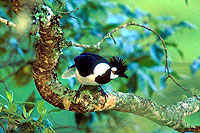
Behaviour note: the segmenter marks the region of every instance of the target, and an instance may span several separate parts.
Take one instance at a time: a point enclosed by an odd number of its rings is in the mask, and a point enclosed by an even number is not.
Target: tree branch
[[[12,27],[16,27],[16,24],[13,23],[9,21],[8,20],[1,17],[0,18],[0,22]]]
[[[178,102],[175,104],[170,106],[160,105],[153,101],[147,98],[143,98],[131,93],[125,93],[117,92],[107,93],[108,95],[107,101],[104,106],[105,98],[99,93],[89,92],[88,89],[94,90],[94,87],[90,86],[84,86],[87,90],[82,91],[80,98],[75,102],[73,98],[76,92],[77,91],[72,90],[61,85],[57,78],[57,74],[55,72],[55,67],[58,62],[58,59],[64,46],[65,42],[63,38],[63,33],[61,28],[59,22],[60,17],[53,14],[50,8],[43,6],[45,12],[49,12],[47,16],[43,15],[40,20],[40,27],[39,31],[40,35],[40,41],[37,47],[36,52],[35,60],[33,64],[33,76],[37,89],[44,100],[45,100],[56,107],[67,110],[71,111],[85,113],[94,111],[111,110],[109,109],[125,112],[133,113],[149,119],[161,125],[170,127],[178,131],[192,131],[199,132],[200,130],[199,126],[195,127],[190,125],[184,121],[184,117],[192,114],[200,110],[200,99],[197,95]]]

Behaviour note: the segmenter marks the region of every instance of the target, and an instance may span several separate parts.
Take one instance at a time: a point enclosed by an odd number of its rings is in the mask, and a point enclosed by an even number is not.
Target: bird
[[[80,86],[75,96],[75,101],[80,95],[80,89],[81,89],[83,85],[98,86],[102,89],[100,90],[103,96],[105,96],[105,103],[107,100],[107,94],[106,94],[101,86],[103,84],[105,84],[109,82],[114,79],[121,77],[125,78],[129,78],[128,77],[125,73],[126,69],[127,71],[127,66],[123,60],[119,57],[112,57],[109,62],[108,60],[107,60],[103,57],[93,53],[85,52],[87,53],[82,53],[74,58],[74,65],[70,66],[62,75],[62,79],[67,79],[73,77],[75,77],[78,81],[80,84]]]

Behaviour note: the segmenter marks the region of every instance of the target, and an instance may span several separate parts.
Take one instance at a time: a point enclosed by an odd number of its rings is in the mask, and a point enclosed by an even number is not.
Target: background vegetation
[[[160,126],[146,119],[131,114],[112,111],[95,112],[86,114],[80,114],[72,112],[58,110],[51,105],[43,101],[36,89],[32,77],[32,63],[34,59],[34,47],[37,47],[38,40],[37,36],[29,34],[30,25],[29,24],[29,19],[27,14],[19,14],[16,16],[12,9],[11,3],[6,1],[0,0],[0,16],[9,20],[19,25],[16,29],[8,27],[4,24],[0,24],[0,108],[4,106],[8,109],[0,112],[0,132],[3,132],[4,128],[7,129],[9,124],[10,130],[18,130],[24,126],[13,127],[17,120],[24,123],[28,121],[34,122],[39,120],[37,127],[39,131],[53,128],[57,132],[62,132],[66,131],[75,132],[103,132],[109,132],[113,131],[118,132],[176,132],[171,129],[166,127]],[[135,1],[137,0],[127,1],[120,0],[100,1],[74,0],[72,1],[50,0],[45,2],[57,14],[62,15],[61,24],[63,28],[65,38],[69,41],[84,44],[95,44],[105,36],[109,32],[116,27],[131,21],[150,27],[158,32],[166,42],[170,58],[170,70],[172,74],[184,87],[189,89],[194,88],[198,89],[199,85],[198,79],[200,78],[198,70],[200,67],[199,55],[200,31],[200,25],[198,12],[200,11],[200,2],[196,0],[192,0],[188,2],[182,0],[178,0],[171,2],[167,0],[158,1],[152,0]],[[170,81],[164,82],[165,77],[164,68],[164,54],[160,40],[152,33],[139,27],[132,26],[121,30],[113,34],[116,41],[116,46],[111,38],[101,45],[101,50],[97,51],[93,49],[85,49],[77,47],[71,47],[64,49],[63,54],[59,61],[57,69],[58,75],[62,74],[66,68],[73,64],[73,58],[83,52],[94,52],[108,59],[113,56],[119,56],[125,59],[128,65],[128,69],[129,80],[121,79],[114,80],[110,83],[103,86],[104,90],[109,91],[117,91],[135,93],[141,96],[150,98],[162,104],[169,105],[189,95]],[[64,80],[60,79],[63,84],[72,88],[76,89],[80,86],[75,79]],[[198,125],[200,123],[199,112],[187,118],[190,123]],[[61,12],[71,11],[79,7],[79,10],[67,16]],[[27,104],[24,107],[24,102],[32,102],[37,104]]]

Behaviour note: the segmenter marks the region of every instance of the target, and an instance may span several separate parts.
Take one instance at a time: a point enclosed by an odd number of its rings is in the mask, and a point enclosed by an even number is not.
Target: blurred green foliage
[[[128,114],[112,111],[95,112],[86,114],[75,113],[63,111],[56,109],[47,103],[44,102],[37,92],[32,79],[32,64],[35,52],[33,46],[37,47],[38,38],[39,34],[36,27],[35,34],[29,33],[29,31],[37,22],[28,23],[25,19],[29,20],[31,18],[26,18],[27,14],[16,16],[13,11],[10,3],[0,0],[0,16],[17,23],[26,23],[23,29],[13,29],[6,26],[7,25],[0,24],[0,77],[1,86],[0,93],[0,122],[2,123],[0,127],[0,133],[4,128],[10,131],[13,124],[19,127],[11,129],[15,131],[29,131],[50,132],[59,131],[64,132],[68,131],[75,132],[98,132],[102,131],[109,132],[113,131],[120,132],[139,132],[143,131],[162,132],[173,132],[173,130],[165,127],[161,127],[143,118]],[[76,43],[93,45],[103,38],[109,32],[120,25],[124,24],[131,21],[150,27],[158,32],[166,42],[167,47],[184,60],[185,55],[177,43],[169,39],[175,33],[184,29],[192,29],[196,27],[187,21],[176,21],[176,18],[171,16],[156,16],[151,13],[138,8],[133,8],[126,3],[96,0],[98,1],[78,0],[69,1],[61,0],[44,0],[44,3],[52,9],[54,13],[62,16],[61,25],[63,28],[65,39]],[[103,87],[107,91],[116,91],[136,93],[142,96],[149,97],[157,95],[157,97],[165,95],[170,96],[165,93],[166,84],[165,81],[165,64],[163,47],[156,35],[149,31],[140,27],[131,26],[113,34],[116,44],[116,46],[111,38],[106,40],[101,46],[101,50],[87,49],[72,47],[63,50],[63,54],[60,58],[57,68],[58,75],[61,75],[64,70],[73,64],[73,58],[83,52],[94,52],[108,59],[114,56],[120,56],[125,60],[128,65],[128,72],[129,80],[119,79],[113,81]],[[60,79],[64,85],[77,89],[79,85],[75,79],[63,80]],[[196,59],[191,66],[191,70],[193,74],[197,73],[200,67],[199,59]],[[169,58],[170,72],[177,78],[182,78],[171,67],[173,59]],[[80,9],[75,12],[67,15],[62,12],[72,11],[77,8]],[[38,14],[36,13],[32,20],[38,20]],[[191,3],[185,0],[185,3],[189,6]],[[51,112],[56,112],[51,116]],[[7,90],[13,90],[13,93]],[[173,93],[174,90],[168,92]],[[20,103],[15,101],[22,101]],[[9,125],[10,129],[6,126]]]

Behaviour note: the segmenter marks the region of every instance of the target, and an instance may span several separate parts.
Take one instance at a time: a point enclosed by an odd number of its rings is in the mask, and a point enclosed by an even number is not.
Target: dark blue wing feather
[[[104,58],[98,55],[91,53],[83,53],[79,55],[80,56],[75,57],[74,62],[75,60],[75,65],[78,70],[80,75],[84,77],[89,76],[87,75],[93,74],[94,67],[98,64],[100,63],[104,63],[109,64],[109,62]]]

